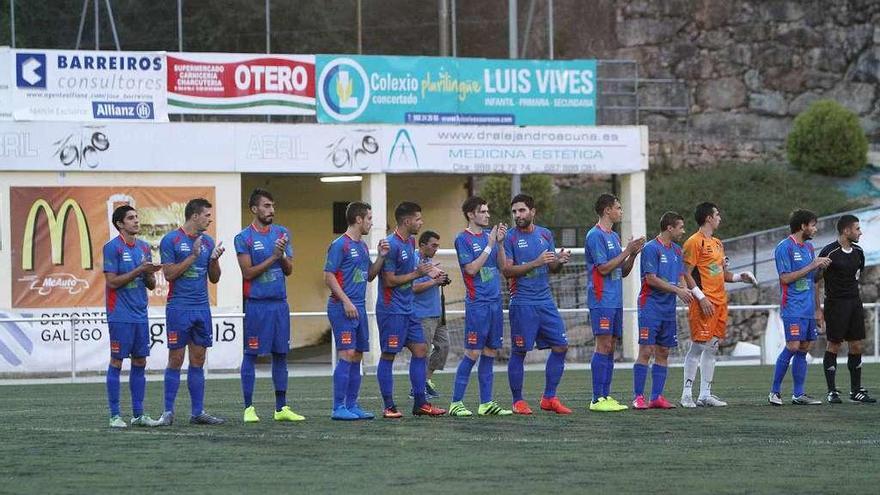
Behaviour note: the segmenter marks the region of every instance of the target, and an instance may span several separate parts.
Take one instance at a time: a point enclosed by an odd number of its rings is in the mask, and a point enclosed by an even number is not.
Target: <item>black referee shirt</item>
[[[859,278],[865,266],[865,257],[861,248],[855,244],[851,244],[852,250],[848,253],[844,252],[839,242],[835,241],[822,248],[819,257],[831,257],[831,263],[823,272],[823,278],[825,286],[825,299],[848,299],[859,298]]]

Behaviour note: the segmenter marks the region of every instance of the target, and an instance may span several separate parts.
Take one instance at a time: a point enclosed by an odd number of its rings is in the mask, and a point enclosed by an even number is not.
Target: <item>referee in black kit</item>
[[[837,222],[838,239],[824,247],[818,256],[831,258],[831,264],[821,272],[821,278],[817,277],[817,284],[824,281],[825,292],[824,307],[824,315],[827,337],[827,349],[824,355],[823,364],[828,389],[827,400],[830,404],[843,403],[835,384],[835,376],[837,364],[837,355],[843,341],[847,341],[848,349],[847,366],[849,370],[851,381],[849,400],[854,403],[875,403],[876,399],[870,397],[867,390],[861,386],[862,342],[865,337],[864,313],[859,288],[859,278],[865,266],[865,255],[857,243],[862,235],[858,218],[852,215],[843,215]]]

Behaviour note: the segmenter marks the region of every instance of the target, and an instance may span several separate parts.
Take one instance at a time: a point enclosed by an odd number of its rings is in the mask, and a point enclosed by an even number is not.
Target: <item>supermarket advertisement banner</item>
[[[123,204],[129,204],[138,210],[140,222],[140,238],[151,246],[153,259],[159,261],[159,242],[165,234],[181,226],[184,220],[184,206],[191,198],[204,197],[214,204],[215,190],[211,187],[10,187],[10,225],[12,244],[12,262],[11,295],[13,308],[102,307],[105,302],[105,287],[102,252],[104,244],[119,235],[111,223],[112,210]],[[149,294],[150,306],[164,306],[169,286],[160,271],[156,273],[157,285]],[[213,284],[209,284],[211,304],[216,304],[216,290]],[[216,232],[213,223],[207,233],[216,239]]]
[[[177,114],[248,114],[271,115],[315,115],[315,55],[236,54],[214,53],[177,53],[167,55],[168,70],[167,79],[169,112]]]
[[[320,123],[386,123],[488,125],[594,125],[596,101],[596,60],[547,61],[533,60],[501,60],[433,57],[361,56],[317,55],[316,60],[317,117]]]

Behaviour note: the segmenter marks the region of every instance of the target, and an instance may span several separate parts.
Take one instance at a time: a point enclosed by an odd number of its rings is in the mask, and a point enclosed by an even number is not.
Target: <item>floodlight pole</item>
[[[517,59],[518,57],[517,49],[518,45],[518,37],[517,28],[518,30],[517,11],[518,7],[517,0],[508,0],[509,12],[509,59]],[[511,178],[511,198],[521,193],[521,179],[520,174],[514,173]]]

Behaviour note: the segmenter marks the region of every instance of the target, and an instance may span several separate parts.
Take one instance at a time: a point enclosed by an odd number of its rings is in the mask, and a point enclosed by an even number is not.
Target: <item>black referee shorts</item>
[[[838,343],[845,341],[853,341],[865,339],[866,334],[862,301],[857,298],[850,299],[825,299],[824,315],[826,325],[827,341]]]

